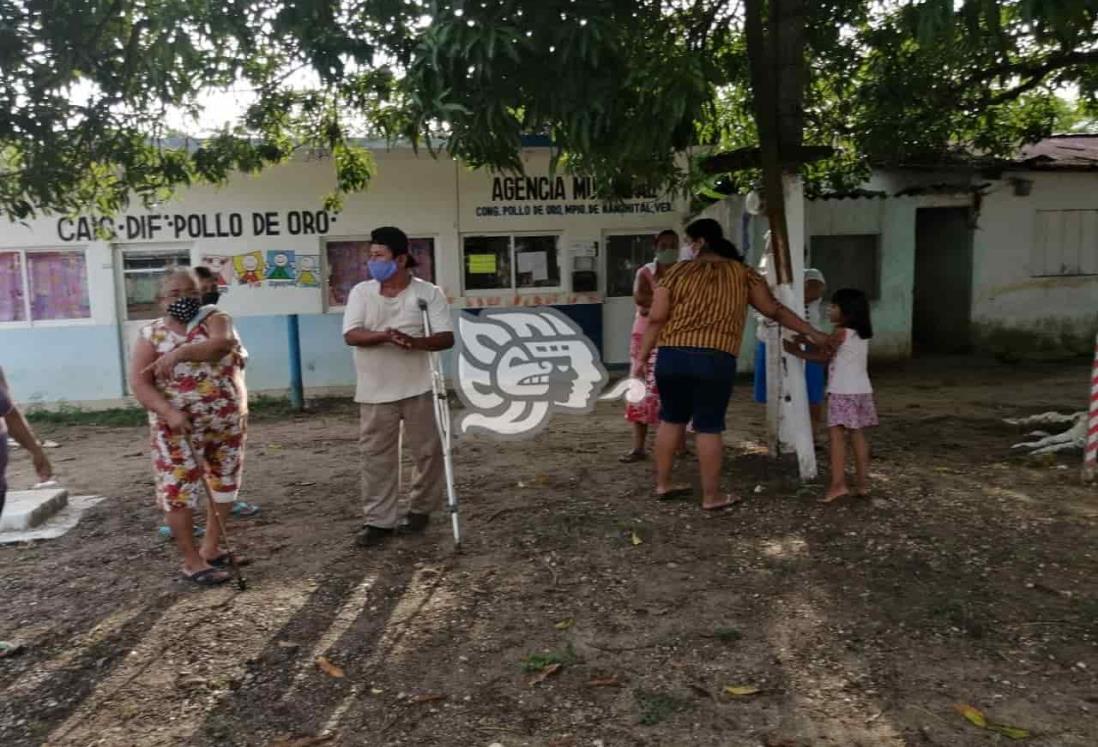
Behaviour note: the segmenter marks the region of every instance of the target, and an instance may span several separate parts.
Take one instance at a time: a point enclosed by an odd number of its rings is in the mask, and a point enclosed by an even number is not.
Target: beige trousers
[[[362,492],[366,524],[384,528],[394,528],[399,522],[398,497],[399,460],[398,453],[399,424],[404,421],[404,446],[411,454],[414,465],[409,493],[411,512],[426,514],[441,508],[445,486],[443,454],[434,416],[433,394],[429,392],[418,396],[383,404],[360,404],[360,450],[362,461]]]

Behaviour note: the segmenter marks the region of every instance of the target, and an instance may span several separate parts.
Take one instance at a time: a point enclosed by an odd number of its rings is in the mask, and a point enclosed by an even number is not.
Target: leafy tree
[[[0,0],[0,211],[18,219],[39,210],[117,210],[131,195],[150,201],[194,180],[222,181],[234,170],[253,171],[288,157],[297,148],[320,148],[333,156],[338,192],[364,188],[373,170],[368,153],[355,146],[355,136],[404,137],[482,166],[516,168],[521,135],[539,132],[552,138],[557,165],[596,177],[606,193],[625,193],[638,185],[683,187],[698,175],[685,153],[763,144],[773,136],[783,168],[796,168],[798,144],[833,146],[835,157],[803,167],[811,187],[850,184],[872,163],[938,159],[965,145],[1000,154],[1048,132],[1062,114],[1053,91],[1074,85],[1085,112],[1098,109],[1098,0],[883,0],[306,0]],[[215,137],[180,148],[162,130],[167,109],[194,110],[204,89],[244,90],[255,102]],[[772,93],[778,122],[762,103]]]

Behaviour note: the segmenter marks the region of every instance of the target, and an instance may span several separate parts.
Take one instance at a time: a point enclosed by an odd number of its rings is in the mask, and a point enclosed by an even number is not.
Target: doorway
[[[973,269],[971,212],[965,207],[919,208],[916,214],[916,238],[912,341],[914,354],[952,354],[968,352],[972,347],[971,314]]]

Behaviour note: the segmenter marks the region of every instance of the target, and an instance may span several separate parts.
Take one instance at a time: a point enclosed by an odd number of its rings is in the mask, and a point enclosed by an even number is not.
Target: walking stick
[[[429,350],[435,418],[443,452],[444,468],[446,481],[448,510],[451,514],[455,548],[460,549],[461,540],[458,510],[458,500],[454,487],[451,442],[451,423],[448,394],[437,353]],[[422,314],[425,336],[430,337],[432,333],[427,301],[419,298],[418,306]]]
[[[237,587],[241,591],[245,591],[247,587],[247,582],[237,563],[236,556],[231,546],[229,536],[224,522],[213,499],[207,478],[206,463],[199,455],[201,450],[195,448],[188,438],[182,437],[182,442],[186,444],[196,465],[201,472],[201,482],[206,496],[207,504],[214,516],[226,549],[230,566],[236,578]]]

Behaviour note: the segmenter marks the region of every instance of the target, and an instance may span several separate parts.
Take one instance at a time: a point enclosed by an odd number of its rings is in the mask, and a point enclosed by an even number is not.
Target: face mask
[[[207,293],[203,295],[201,300],[203,305],[216,305],[219,299],[220,295],[219,291],[214,290]]]
[[[395,260],[368,260],[367,265],[370,273],[372,277],[380,282],[384,282],[393,277],[397,272],[399,268]]]
[[[656,261],[660,264],[673,264],[677,262],[679,254],[677,250],[673,249],[664,249],[656,252]]]
[[[191,297],[185,297],[178,299],[168,306],[167,313],[181,323],[185,324],[191,321],[196,315],[200,309],[201,304],[198,299]]]

